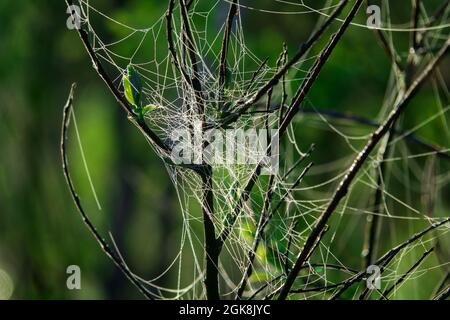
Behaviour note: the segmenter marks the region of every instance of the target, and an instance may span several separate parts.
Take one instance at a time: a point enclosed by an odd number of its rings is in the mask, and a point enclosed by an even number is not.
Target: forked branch
[[[85,47],[85,48],[89,55],[95,70],[99,76],[105,83],[122,108],[126,111],[128,118],[137,126],[147,139],[160,149],[161,152],[165,153],[169,153],[169,148],[149,126],[145,122],[143,119],[134,116],[131,104],[126,100],[125,96],[120,93],[107,73],[97,56],[89,40],[89,37],[87,32],[81,28],[77,28],[77,32]],[[73,6],[73,0],[66,0],[67,6]]]
[[[317,238],[321,233],[331,215],[337,207],[342,199],[346,196],[349,187],[352,182],[372,151],[404,111],[409,103],[432,73],[435,68],[441,61],[448,51],[450,44],[450,39],[448,39],[435,58],[432,59],[422,72],[412,84],[405,94],[403,98],[394,108],[383,124],[374,132],[364,148],[355,159],[334,193],[329,204],[318,220],[318,221],[308,237],[300,254],[280,294],[279,299],[285,299],[289,292],[301,267],[305,262],[307,257]]]

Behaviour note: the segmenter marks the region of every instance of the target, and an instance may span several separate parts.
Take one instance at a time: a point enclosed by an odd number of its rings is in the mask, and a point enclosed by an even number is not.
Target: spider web
[[[315,116],[301,115],[291,124],[281,144],[280,171],[272,179],[264,175],[258,179],[224,247],[219,264],[221,293],[224,297],[233,298],[248,264],[248,256],[252,251],[257,225],[264,207],[264,195],[269,185],[273,186],[273,196],[269,209],[273,214],[255,253],[254,267],[245,292],[244,297],[268,298],[286,281],[286,267],[293,264],[313,226],[331,199],[333,188],[343,176],[348,164],[360,151],[361,143],[368,139],[371,130],[356,128],[342,120],[334,120],[324,115]],[[426,202],[439,202],[450,178],[450,173],[445,170],[445,160],[438,157],[440,153],[448,153],[449,148],[442,148],[438,151],[419,149],[411,146],[406,139],[424,127],[441,122],[448,143],[450,138],[447,122],[450,97],[443,75],[439,71],[432,82],[439,112],[421,120],[415,126],[384,142],[393,147],[388,156],[380,159],[379,153],[372,154],[329,224],[329,229],[297,279],[296,288],[324,287],[324,290],[299,293],[297,297],[303,299],[326,298],[338,291],[337,284],[360,270],[359,262],[356,270],[349,267],[355,261],[343,261],[340,256],[367,216],[380,215],[384,220],[381,233],[388,235],[392,247],[401,242],[396,230],[407,228],[413,235],[417,221],[422,221],[422,226],[441,221],[442,217],[418,208],[414,198],[424,181],[431,185],[432,194],[424,196]],[[166,22],[163,14],[151,26],[143,28],[129,25],[99,10],[88,1],[79,2],[82,9],[83,25],[89,33],[92,46],[119,89],[128,64],[135,67],[144,83],[143,94],[145,101],[158,107],[146,116],[147,123],[163,140],[169,142],[175,130],[190,129],[199,116],[192,113],[191,106],[195,104],[195,93],[174,66],[167,48]],[[206,107],[204,116],[207,122],[214,122],[220,114],[218,105],[253,96],[277,71],[277,66],[266,63],[246,45],[245,33],[241,14],[236,15],[231,33],[227,67],[228,84],[221,97],[218,71],[220,60],[220,49],[226,22],[217,23],[217,14],[228,7],[227,1],[215,0],[207,5],[194,1],[189,11],[196,55],[200,66],[200,80],[205,96]],[[203,193],[201,180],[195,172],[167,163],[160,151],[153,149],[160,155],[177,191],[183,222],[179,251],[173,261],[158,278],[141,281],[153,289],[156,298],[194,299],[206,297],[202,282],[204,276],[202,238],[198,231],[203,219],[199,212]],[[233,210],[256,166],[223,164],[213,166],[213,189],[215,198],[213,219],[217,236],[225,228],[228,215]],[[340,159],[313,166],[304,179],[295,180],[307,168],[309,153],[302,145],[298,132],[316,130],[332,133],[335,139],[346,145],[346,155]],[[338,5],[338,1],[327,1],[323,7],[316,8],[305,1],[289,1],[275,0],[270,8],[266,8],[257,1],[240,1],[239,9],[277,15],[316,15],[321,22]],[[448,225],[410,245],[392,260],[383,272],[382,281],[393,285],[418,258],[418,253],[436,244],[449,230]],[[253,112],[243,116],[233,124],[234,128],[278,128],[277,114],[264,112],[265,100],[252,107]],[[449,270],[448,252],[442,251],[434,264],[424,263],[408,274],[408,283],[425,276],[434,269]],[[438,26],[415,28],[421,32],[426,32],[426,40],[432,48],[449,37],[444,31],[448,26],[448,7]],[[403,88],[398,81],[393,67],[384,103],[377,118],[383,120]],[[412,31],[411,27],[405,24],[391,25],[388,1],[382,1],[385,14],[382,30],[386,31],[391,49],[395,51],[393,33]],[[307,58],[295,64],[283,82],[288,86],[304,80],[307,67],[317,56],[310,53]],[[383,177],[382,196],[383,214],[373,207],[372,196],[379,187],[374,176],[382,161],[391,167]],[[177,48],[183,48],[184,43],[181,18],[175,12],[173,24],[174,43]],[[176,288],[166,288],[158,285],[158,279],[169,273],[178,274]],[[117,39],[106,40],[99,30],[104,30],[105,26],[119,35]],[[283,91],[278,88],[273,93],[272,101],[279,104],[283,98]],[[389,186],[394,180],[404,188],[402,194],[394,193]],[[271,10],[281,3],[292,6],[292,11]],[[189,276],[182,272],[187,263],[192,264],[193,273]],[[352,23],[354,28],[368,28],[365,24]],[[188,59],[182,49],[178,53],[180,59]],[[308,100],[305,105],[314,110],[314,102]],[[443,203],[434,203],[434,207],[445,208]],[[298,159],[305,158],[301,165],[295,166]],[[422,167],[426,158],[428,171]],[[399,290],[402,286],[394,288],[393,295]]]

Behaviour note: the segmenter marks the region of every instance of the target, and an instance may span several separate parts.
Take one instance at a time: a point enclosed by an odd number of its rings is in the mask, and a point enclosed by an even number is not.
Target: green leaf
[[[129,75],[124,75],[122,81],[124,89],[124,93],[127,100],[130,104],[135,105],[134,96],[133,98],[132,89],[128,76]]]
[[[122,83],[124,88],[124,92],[125,96],[129,103],[139,108],[141,107],[141,93],[142,89],[139,75],[136,70],[132,65],[127,65],[127,73],[123,75]]]
[[[316,273],[323,273],[324,270],[323,267],[319,266],[316,266],[314,269]]]
[[[144,107],[143,106],[142,113],[144,115],[145,115],[149,112],[153,111],[153,110],[157,109],[157,106],[154,104],[149,104]]]

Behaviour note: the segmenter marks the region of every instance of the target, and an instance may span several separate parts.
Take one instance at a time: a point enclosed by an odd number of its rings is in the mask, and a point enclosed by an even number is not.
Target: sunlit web
[[[225,245],[219,265],[222,296],[233,298],[248,264],[248,256],[252,249],[257,224],[264,206],[263,196],[271,182],[273,196],[268,212],[274,212],[255,255],[254,268],[243,297],[267,298],[284,283],[287,268],[292,265],[309,233],[330,199],[334,186],[342,177],[349,161],[360,151],[360,143],[368,139],[371,129],[356,129],[343,119],[337,120],[322,114],[312,116],[300,115],[290,126],[280,148],[280,170],[270,183],[270,177],[261,177],[257,182]],[[194,1],[188,15],[192,23],[196,56],[200,63],[200,79],[205,95],[205,115],[193,114],[191,108],[195,101],[195,93],[174,66],[167,48],[166,20],[163,14],[146,28],[136,27],[107,12],[100,11],[89,1],[80,1],[84,28],[89,31],[90,41],[96,54],[107,68],[116,86],[122,90],[121,81],[128,65],[134,65],[144,82],[143,94],[146,102],[158,107],[146,116],[147,123],[165,141],[170,141],[172,132],[179,129],[189,129],[200,116],[213,124],[220,114],[219,106],[243,98],[252,96],[277,71],[277,62],[266,62],[246,46],[245,31],[240,13],[234,20],[227,63],[227,86],[221,95],[218,74],[220,50],[226,19],[218,23],[218,12],[224,12],[228,7],[227,1],[216,0],[207,5]],[[349,195],[338,209],[328,231],[298,279],[298,288],[325,287],[322,291],[307,291],[299,294],[298,298],[327,298],[338,290],[336,279],[344,279],[361,270],[357,257],[352,261],[344,261],[340,256],[367,216],[380,215],[385,220],[381,232],[388,235],[393,246],[405,238],[397,234],[397,228],[409,228],[411,235],[415,231],[412,222],[424,220],[423,226],[442,220],[448,213],[431,213],[418,206],[413,198],[418,188],[426,183],[433,186],[432,193],[425,201],[438,202],[450,178],[450,174],[438,165],[447,161],[439,156],[438,151],[413,148],[405,138],[437,121],[441,121],[448,144],[450,137],[447,122],[450,96],[442,74],[438,72],[432,83],[439,112],[422,119],[416,125],[386,142],[396,148],[383,160],[392,167],[384,177],[382,188],[382,214],[373,206],[372,196],[379,187],[374,175],[380,163],[378,154],[374,152],[349,191]],[[183,222],[182,234],[178,253],[171,264],[156,279],[141,279],[152,291],[157,298],[185,299],[205,298],[202,282],[204,276],[202,236],[198,231],[203,219],[198,209],[202,199],[202,185],[197,173],[172,165],[160,154],[177,191]],[[214,165],[214,222],[217,234],[224,229],[227,215],[232,212],[241,193],[255,167],[248,165],[223,165]],[[309,150],[299,134],[308,130],[320,130],[333,133],[335,140],[346,145],[346,155],[340,159],[328,159],[312,167],[301,181],[296,180],[308,165]],[[243,1],[238,11],[253,10],[266,14],[316,15],[319,20],[329,15],[339,2],[330,0],[322,7],[316,8],[301,1],[286,1],[276,0],[270,8],[259,5],[257,1]],[[392,285],[402,276],[406,265],[410,265],[419,258],[417,253],[435,245],[442,236],[448,232],[448,226],[410,245],[388,265],[383,273],[383,280]],[[264,99],[251,108],[251,113],[243,116],[233,124],[233,128],[278,128],[278,110],[266,113]],[[301,82],[306,75],[305,64],[317,57],[312,54],[296,64],[273,93],[272,106],[279,105],[283,99],[282,87]],[[433,47],[449,36],[445,31],[448,25],[448,8],[439,25],[417,28],[421,32],[434,31],[427,34],[427,43]],[[393,70],[378,120],[382,120],[402,90]],[[431,270],[442,268],[448,271],[448,252],[440,253],[434,264],[422,264],[409,274],[409,281],[425,276]],[[178,50],[179,59],[187,59],[183,46],[182,25],[179,13],[175,11],[173,26],[174,43]],[[393,32],[406,32],[412,29],[406,24],[391,25],[388,2],[384,1],[385,14],[382,28],[391,39]],[[177,284],[173,289],[158,286],[159,278],[169,273],[177,275]],[[390,179],[402,182],[405,191],[400,195],[388,188]],[[276,11],[276,3],[290,4],[291,11]],[[193,274],[187,275],[181,271],[186,263],[192,263]],[[104,30],[113,30],[116,36],[111,40]],[[305,108],[314,109],[314,101],[307,100]],[[304,161],[290,172],[291,167],[303,156]],[[352,28],[367,28],[362,24],[354,23]],[[449,149],[444,147],[439,153],[448,153]],[[427,159],[427,168],[423,168],[423,159]],[[278,65],[288,58],[281,56]],[[380,248],[378,254],[382,254],[386,248]],[[390,40],[391,49],[396,49]],[[366,191],[361,195],[360,188]]]

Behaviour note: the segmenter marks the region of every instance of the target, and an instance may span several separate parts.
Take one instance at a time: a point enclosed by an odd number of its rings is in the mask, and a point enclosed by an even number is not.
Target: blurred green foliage
[[[76,33],[66,28],[66,8],[63,1],[10,1],[0,1],[0,213],[0,267],[12,280],[14,291],[12,298],[41,299],[74,299],[141,298],[136,291],[105,256],[85,228],[71,200],[63,179],[59,151],[59,137],[62,108],[71,83],[79,83],[74,105],[78,127],[89,167],[102,208],[98,210],[87,179],[75,134],[72,129],[70,159],[74,179],[86,207],[105,236],[110,229],[130,266],[144,278],[154,278],[169,265],[178,252],[182,222],[175,191],[162,165],[141,135],[128,121],[95,73]],[[308,98],[308,103],[319,108],[347,111],[373,119],[379,115],[390,72],[390,63],[370,30],[352,27],[338,46]],[[268,56],[271,66],[275,63],[285,41],[291,54],[306,39],[317,19],[317,15],[278,15],[248,10],[242,10],[247,45],[262,59]],[[347,156],[351,151],[343,139],[317,125],[317,118],[305,116],[296,128],[301,147],[306,150],[312,142],[318,145],[311,159],[319,166]],[[101,1],[95,1],[95,7],[118,20],[136,27],[145,27],[163,15],[167,1]],[[365,214],[352,214],[333,218],[330,223],[337,225],[335,232],[347,234],[333,245],[334,255],[356,268],[360,268]],[[414,207],[420,208],[420,192],[421,178],[409,171],[408,165],[396,164],[393,169],[401,172],[393,180],[389,192],[403,198],[408,197]],[[435,103],[433,91],[428,85],[412,104],[401,124],[405,128],[412,128],[440,109]],[[450,140],[444,119],[439,118],[416,131],[426,140],[448,147]],[[418,298],[430,293],[443,271],[435,269],[426,282],[418,280],[407,284],[399,298]],[[394,234],[386,232],[380,244],[380,253],[426,224],[398,220]],[[72,264],[81,266],[83,291],[69,291],[66,287],[66,267]],[[403,22],[409,20],[409,9],[399,2],[392,4],[392,20]],[[436,205],[436,216],[448,216],[449,203],[447,187]],[[287,3],[257,0],[259,6],[280,11],[293,10]],[[123,37],[124,28],[99,26],[112,40]],[[362,186],[349,201],[365,203],[371,193]],[[226,6],[222,4],[210,19],[218,27],[226,15]],[[173,285],[177,274],[168,274],[161,279],[160,286]],[[329,177],[326,173],[305,178],[310,185]],[[408,34],[396,34],[396,43],[408,44]],[[122,48],[128,57],[136,41],[131,40]],[[365,135],[370,132],[366,127],[358,126],[352,132]],[[439,170],[444,173],[449,167],[448,162],[441,161]],[[150,48],[162,56],[167,54],[166,48]],[[190,273],[191,263],[186,261],[186,272]],[[407,185],[402,180],[406,175],[410,180]],[[437,264],[434,256],[427,264]],[[340,163],[343,169],[349,158]],[[417,166],[423,166],[423,161],[417,160]],[[398,207],[400,216],[404,208]]]

